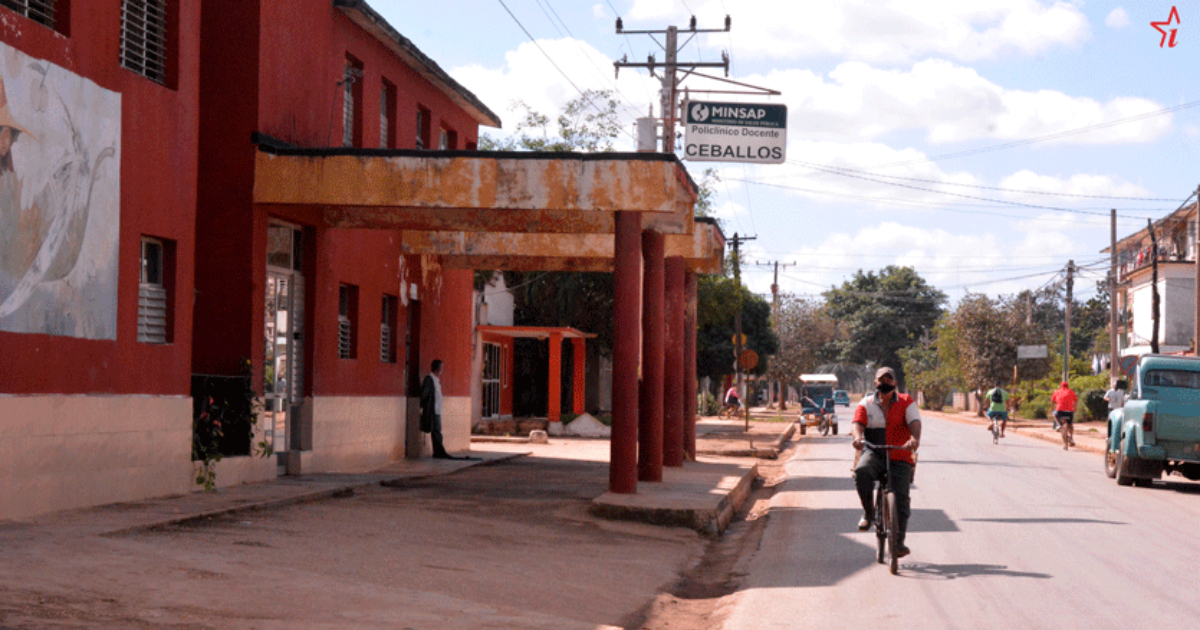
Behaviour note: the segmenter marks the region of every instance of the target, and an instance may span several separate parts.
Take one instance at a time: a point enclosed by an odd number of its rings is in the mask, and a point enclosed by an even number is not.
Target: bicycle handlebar
[[[864,440],[862,443],[864,447],[868,448],[874,451],[883,451],[898,450],[909,451],[913,450],[902,446],[878,445],[868,442]]]

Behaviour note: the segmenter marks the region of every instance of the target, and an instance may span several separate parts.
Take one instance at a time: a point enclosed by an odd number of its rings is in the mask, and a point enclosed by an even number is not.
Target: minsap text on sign
[[[689,101],[685,109],[685,159],[693,161],[713,161],[767,163],[777,164],[785,162],[787,110],[785,105],[730,103]]]

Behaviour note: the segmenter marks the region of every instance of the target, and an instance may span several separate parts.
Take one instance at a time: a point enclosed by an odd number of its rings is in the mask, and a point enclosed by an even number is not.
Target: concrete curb
[[[697,454],[732,457],[742,457],[773,460],[778,458],[779,454],[794,435],[797,429],[797,423],[793,422],[772,442],[770,447],[729,450],[700,450]]]
[[[451,470],[430,470],[418,472],[400,473],[377,472],[354,475],[355,481],[338,482],[331,480],[312,479],[305,481],[302,475],[297,483],[286,486],[276,486],[278,494],[286,495],[268,498],[250,499],[237,499],[238,491],[246,488],[217,489],[218,493],[224,492],[230,503],[219,507],[188,511],[179,514],[148,517],[148,522],[102,531],[103,536],[118,536],[143,531],[167,528],[234,514],[275,509],[299,504],[352,496],[356,490],[377,486],[399,486],[408,481],[453,474],[469,468],[489,465],[529,455],[526,453],[514,453],[484,459],[458,460],[462,463]],[[306,483],[316,487],[311,489],[304,487]]]

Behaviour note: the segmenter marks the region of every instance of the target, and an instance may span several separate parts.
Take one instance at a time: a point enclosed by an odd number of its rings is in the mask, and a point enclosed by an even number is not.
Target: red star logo
[[[1172,5],[1168,20],[1160,22],[1151,21],[1151,26],[1160,32],[1162,36],[1160,40],[1160,48],[1167,44],[1167,47],[1176,47],[1176,41],[1177,29],[1170,29],[1170,37],[1168,45],[1168,34],[1164,27],[1174,24],[1178,25],[1180,21],[1179,15],[1176,7]]]

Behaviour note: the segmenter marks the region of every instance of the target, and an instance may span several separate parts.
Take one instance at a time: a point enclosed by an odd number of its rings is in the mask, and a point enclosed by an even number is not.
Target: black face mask
[[[877,391],[882,394],[889,394],[897,388],[894,384],[878,384],[877,387]]]

